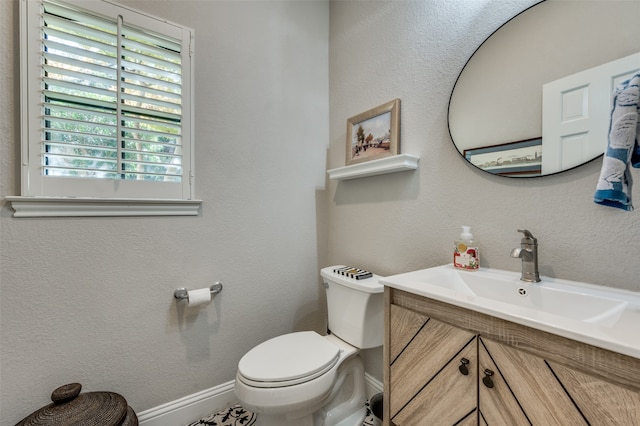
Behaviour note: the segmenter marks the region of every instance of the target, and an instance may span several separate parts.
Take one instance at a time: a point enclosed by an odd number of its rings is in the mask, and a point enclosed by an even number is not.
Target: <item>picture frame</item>
[[[497,175],[506,176],[514,175],[523,176],[537,176],[541,175],[542,169],[542,138],[534,138],[525,140],[481,147],[464,150],[463,154],[466,160],[475,166],[483,170]]]
[[[391,101],[352,117],[347,120],[346,148],[346,166],[400,154],[400,99],[395,99]]]

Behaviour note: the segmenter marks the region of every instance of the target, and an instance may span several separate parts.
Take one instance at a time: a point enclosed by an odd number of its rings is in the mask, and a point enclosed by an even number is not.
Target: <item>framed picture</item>
[[[346,154],[346,165],[359,163],[399,154],[400,137],[399,130],[400,108],[400,100],[396,99],[352,117],[347,120]]]
[[[542,138],[536,138],[525,140],[464,150],[464,155],[465,159],[477,167],[488,172],[499,175],[539,176],[541,174],[542,162]]]

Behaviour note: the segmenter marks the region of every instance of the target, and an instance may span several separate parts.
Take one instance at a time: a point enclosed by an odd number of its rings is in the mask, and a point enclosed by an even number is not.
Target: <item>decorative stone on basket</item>
[[[53,403],[46,406],[34,412],[18,423],[16,426],[39,425],[54,426],[138,426],[137,416],[131,407],[129,407],[124,397],[116,393],[110,392],[88,392],[80,395],[81,383],[72,383],[60,387],[54,390],[51,396]]]

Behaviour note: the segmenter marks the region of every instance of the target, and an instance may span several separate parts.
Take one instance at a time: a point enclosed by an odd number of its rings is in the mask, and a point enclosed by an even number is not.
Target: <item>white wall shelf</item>
[[[327,172],[331,180],[345,180],[377,175],[417,169],[420,158],[409,154],[398,155],[370,161],[328,170]]]

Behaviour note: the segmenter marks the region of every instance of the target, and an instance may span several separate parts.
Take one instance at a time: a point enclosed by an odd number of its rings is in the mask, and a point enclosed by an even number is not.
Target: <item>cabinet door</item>
[[[581,412],[545,360],[514,348],[485,338],[480,338],[479,350],[480,354],[480,372],[481,378],[479,396],[479,405],[481,414],[489,425],[496,424],[508,424],[512,425],[529,424],[536,426],[559,425],[588,425]],[[526,418],[519,417],[505,423],[491,421],[488,417],[498,413],[516,416],[518,411],[513,404],[514,400]],[[492,370],[494,387],[489,389],[483,381],[484,369]],[[498,401],[493,391],[500,389],[506,395]]]
[[[389,370],[390,390],[389,401],[391,421],[397,426],[407,426],[431,424],[452,425],[469,418],[477,407],[477,339],[473,333],[457,328],[409,310],[392,305],[390,311],[390,365]],[[460,368],[463,364],[466,369],[468,374],[463,374]],[[462,363],[463,358],[469,362]]]
[[[511,391],[508,383],[502,375],[500,370],[483,344],[479,342],[479,400],[478,404],[480,413],[481,425],[508,425],[513,426],[530,425],[529,421],[517,400]]]
[[[548,361],[549,366],[571,396],[591,426],[604,425],[610,426],[615,425],[625,426],[632,425],[640,425],[640,393],[623,387]]]

